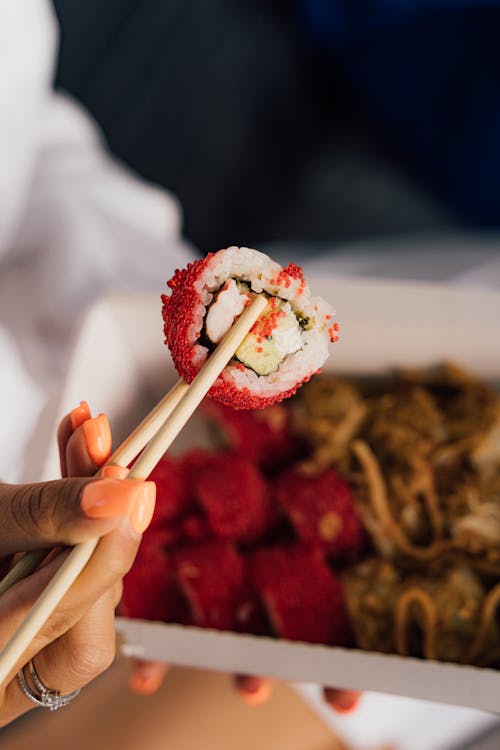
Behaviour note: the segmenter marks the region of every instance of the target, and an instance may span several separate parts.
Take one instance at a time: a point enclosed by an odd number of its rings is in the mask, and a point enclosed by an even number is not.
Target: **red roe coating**
[[[263,601],[275,633],[287,639],[341,646],[349,644],[350,632],[344,608],[342,587],[325,562],[320,550],[297,545],[258,548],[250,556],[249,564],[251,582]]]
[[[167,286],[172,290],[171,296],[162,295],[163,306],[162,311],[166,341],[179,374],[190,384],[200,369],[192,363],[192,346],[189,342],[189,332],[195,321],[194,309],[198,302],[198,293],[195,287],[195,283],[203,272],[214,254],[210,252],[208,255],[189,264],[185,269],[177,270],[172,278],[167,282]]]
[[[193,507],[189,478],[183,467],[182,463],[178,460],[169,458],[165,456],[160,461],[151,474],[149,478],[156,483],[157,497],[155,511],[151,525],[154,529],[182,516]]]
[[[171,290],[171,295],[162,295],[165,340],[179,375],[188,383],[192,381],[200,369],[199,365],[193,363],[193,344],[189,336],[196,321],[195,310],[198,304],[198,292],[194,286],[203,273],[214,253],[208,255],[189,264],[185,269],[177,270],[172,278],[166,284]],[[261,409],[290,397],[316,373],[310,373],[288,390],[267,396],[255,394],[248,388],[238,388],[220,376],[207,395],[212,398],[236,409]],[[299,279],[301,283],[300,289],[305,289],[305,281],[300,267],[290,263],[286,268],[282,269],[272,283],[289,287],[293,280]],[[278,319],[274,318],[264,325],[275,327]],[[245,367],[240,363],[235,363],[230,366],[244,371]],[[202,332],[197,331],[196,342]],[[256,325],[261,325],[259,320]]]
[[[124,579],[124,586],[120,609],[121,614],[128,617],[182,623],[186,621],[188,616],[188,607],[175,578],[172,554],[167,549],[172,540],[169,530],[154,529],[150,527],[144,536],[133,566]]]
[[[253,393],[250,389],[246,388],[239,389],[232,383],[225,381],[219,378],[207,394],[212,398],[235,409],[244,409],[251,410],[262,409],[280,402],[294,395],[299,388],[305,383],[309,381],[312,376],[319,373],[320,369],[316,373],[312,373],[296,384],[287,391],[267,397]]]
[[[309,544],[318,545],[334,559],[349,557],[360,550],[365,540],[365,534],[355,511],[351,489],[332,468],[314,476],[303,474],[293,468],[282,473],[275,481],[273,487],[273,495],[275,500],[284,510],[298,538]]]
[[[195,483],[195,495],[206,516],[209,528],[216,537],[244,543],[257,542],[272,530],[277,520],[277,515],[270,501],[267,484],[253,463],[242,456],[231,453],[209,455],[205,466],[199,468]]]
[[[300,283],[299,290],[299,294],[303,293],[306,283],[303,274],[302,268],[294,263],[290,263],[278,273],[276,277],[270,280],[271,285],[289,288],[293,280],[298,280]]]
[[[198,541],[207,538],[210,534],[210,530],[206,518],[199,513],[192,513],[184,518],[181,523],[182,534],[185,539],[193,541]]]
[[[280,322],[286,315],[286,314],[283,310],[277,309],[277,301],[276,297],[271,297],[268,303],[271,309],[270,312],[266,312],[263,316],[256,321],[251,330],[252,333],[260,344],[268,337],[271,336],[273,332]]]
[[[290,413],[284,405],[278,404],[259,411],[237,410],[209,399],[205,401],[203,405],[204,411],[215,424],[218,430],[222,435],[225,443],[232,449],[259,465],[264,471],[273,472],[293,462],[305,453],[305,447],[292,433],[290,427]]]
[[[190,606],[192,621],[198,626],[225,630],[238,628],[237,613],[247,602],[251,608],[254,598],[248,585],[245,561],[230,543],[219,540],[211,540],[197,544],[184,545],[173,552],[176,578]]]

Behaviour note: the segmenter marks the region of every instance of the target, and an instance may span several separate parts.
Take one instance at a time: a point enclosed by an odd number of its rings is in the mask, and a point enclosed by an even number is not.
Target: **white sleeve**
[[[56,44],[56,26],[48,5],[44,0],[1,0],[0,5],[0,125],[0,258],[4,255],[12,240],[14,233],[23,211],[25,195],[32,177],[36,156],[39,124],[43,116],[50,90],[54,64]]]
[[[26,196],[23,221],[19,225],[11,255],[18,259],[16,281],[20,294],[36,297],[39,316],[52,336],[66,337],[88,303],[108,290],[150,288],[162,292],[165,281],[177,267],[185,264],[192,254],[181,236],[181,214],[176,200],[165,191],[142,182],[108,156],[93,124],[78,106],[67,97],[52,94],[41,126],[36,166],[30,188]]]
[[[181,214],[176,200],[165,191],[142,182],[110,157],[93,122],[74,101],[50,90],[58,32],[49,0],[0,0],[0,134],[0,363],[3,398],[0,438],[0,474],[11,479],[14,457],[21,449],[46,398],[58,385],[74,326],[88,304],[107,290],[125,288],[163,290],[165,280],[193,254],[181,237]]]
[[[18,481],[27,462],[24,452],[28,440],[36,425],[45,399],[42,389],[30,376],[24,363],[14,340],[5,327],[0,324],[0,412],[2,416],[0,434],[0,481]]]

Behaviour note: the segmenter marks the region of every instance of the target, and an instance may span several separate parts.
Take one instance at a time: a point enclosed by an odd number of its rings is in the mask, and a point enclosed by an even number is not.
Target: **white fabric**
[[[0,433],[0,476],[13,481],[19,476],[23,448],[50,393],[58,386],[69,342],[76,323],[87,305],[106,290],[124,288],[158,288],[158,294],[175,267],[185,264],[190,251],[180,237],[181,219],[176,200],[164,191],[140,181],[110,158],[92,121],[72,100],[52,91],[51,85],[56,51],[57,28],[47,0],[0,0],[0,209],[0,410],[2,426]]]

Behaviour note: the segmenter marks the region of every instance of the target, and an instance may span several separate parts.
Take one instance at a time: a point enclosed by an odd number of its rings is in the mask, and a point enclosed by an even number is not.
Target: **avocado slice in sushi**
[[[282,361],[288,356],[302,348],[301,333],[301,327],[289,303],[271,297],[268,309],[255,325],[235,353],[235,357],[246,366],[252,369],[259,375],[265,376],[277,370]]]

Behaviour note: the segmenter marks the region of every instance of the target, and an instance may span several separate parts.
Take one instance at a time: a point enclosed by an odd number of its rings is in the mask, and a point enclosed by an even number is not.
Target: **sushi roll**
[[[249,553],[248,558],[250,581],[262,600],[275,635],[291,640],[342,646],[347,646],[351,639],[349,626],[346,615],[342,585],[327,564],[320,549],[299,544],[279,545],[257,548]]]
[[[230,247],[189,264],[187,268],[177,271],[167,284],[172,294],[162,296],[164,327],[166,341],[179,374],[190,384],[208,357],[255,295],[262,294],[267,298],[267,306],[209,392],[209,397],[239,409],[260,409],[287,398],[322,367],[328,356],[328,343],[337,340],[338,325],[333,322],[334,309],[320,297],[312,296],[300,267],[290,264],[283,268],[263,253],[249,248]]]

